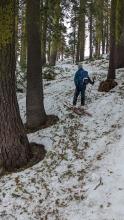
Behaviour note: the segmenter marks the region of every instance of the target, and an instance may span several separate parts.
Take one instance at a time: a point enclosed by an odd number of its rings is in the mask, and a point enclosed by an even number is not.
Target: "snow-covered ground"
[[[60,119],[58,123],[50,127],[28,135],[30,141],[44,144],[47,150],[47,154],[44,160],[32,167],[24,171],[1,177],[0,182],[0,219],[5,220],[33,220],[37,219],[50,220],[124,220],[124,103],[124,70],[118,70],[117,77],[118,86],[108,93],[101,93],[97,91],[99,82],[106,77],[108,64],[104,59],[103,61],[96,61],[88,64],[84,64],[84,68],[88,69],[90,77],[95,75],[97,79],[94,86],[88,85],[86,95],[86,108],[94,117],[83,116],[79,116],[72,112],[63,105],[65,101],[72,102],[74,89],[73,77],[77,68],[74,64],[58,63],[58,67],[64,70],[55,80],[51,81],[49,85],[45,81],[45,88],[44,92],[45,100],[45,107],[47,114],[56,114]],[[18,94],[19,101],[22,118],[25,122],[25,94]],[[80,105],[80,97],[77,104]]]

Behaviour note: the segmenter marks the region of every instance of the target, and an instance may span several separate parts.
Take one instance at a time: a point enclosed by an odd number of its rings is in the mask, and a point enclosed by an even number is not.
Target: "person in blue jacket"
[[[73,101],[73,106],[76,106],[77,100],[78,97],[81,92],[81,106],[84,106],[85,104],[85,95],[86,85],[89,83],[93,85],[94,84],[94,80],[93,78],[93,82],[90,78],[87,71],[83,69],[82,64],[79,64],[78,66],[78,70],[75,74],[74,81],[76,87],[75,90]]]

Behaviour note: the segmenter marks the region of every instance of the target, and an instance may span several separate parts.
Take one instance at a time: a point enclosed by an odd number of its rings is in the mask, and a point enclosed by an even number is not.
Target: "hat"
[[[78,69],[84,68],[83,67],[83,66],[80,62],[78,65]]]

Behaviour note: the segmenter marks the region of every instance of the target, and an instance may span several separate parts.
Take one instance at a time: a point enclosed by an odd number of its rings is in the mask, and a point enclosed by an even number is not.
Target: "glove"
[[[93,76],[92,79],[94,82],[96,80],[96,76]]]

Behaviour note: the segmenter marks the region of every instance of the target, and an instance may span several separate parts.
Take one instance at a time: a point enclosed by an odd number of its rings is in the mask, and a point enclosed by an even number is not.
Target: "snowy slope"
[[[86,109],[93,114],[93,117],[75,115],[64,106],[65,101],[72,102],[74,88],[73,79],[77,66],[65,62],[58,63],[58,67],[62,68],[63,72],[55,80],[51,81],[48,86],[45,80],[44,94],[45,98],[45,107],[47,114],[54,114],[58,115],[60,119],[58,123],[50,127],[29,135],[29,140],[44,144],[47,150],[47,154],[45,159],[36,165],[24,171],[5,176],[0,179],[0,219],[4,220],[8,219],[27,220],[39,219],[58,220],[124,220],[124,147],[124,84],[123,80],[124,70],[119,70],[117,76],[118,86],[108,93],[99,93],[97,90],[100,81],[106,77],[108,64],[105,60],[101,61],[96,61],[88,64],[84,64],[84,68],[88,70],[90,76],[96,75],[97,80],[94,86],[88,85],[86,95]],[[22,118],[25,122],[25,94],[18,94],[19,101]],[[80,97],[77,104],[80,105]]]

